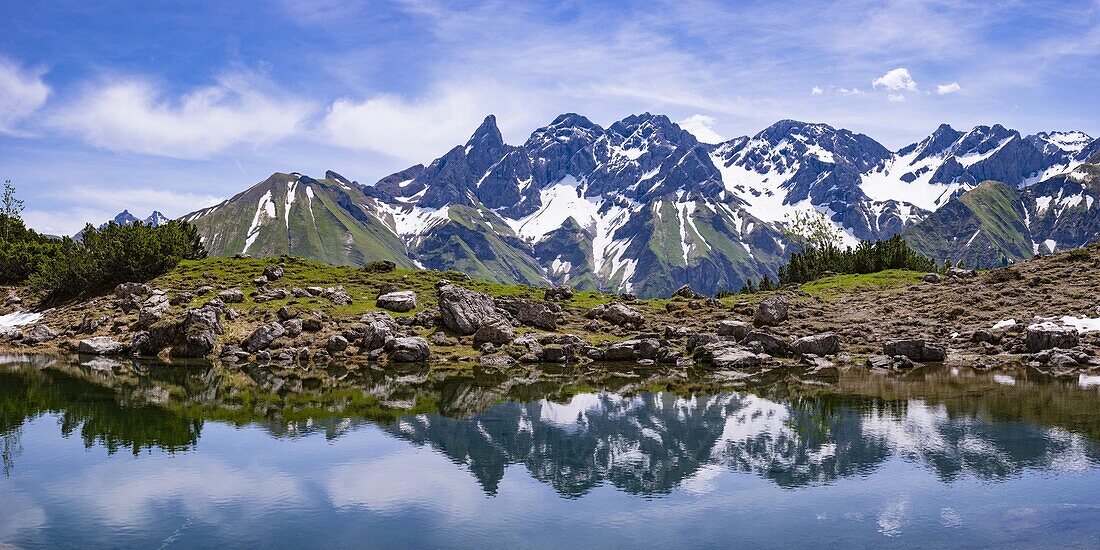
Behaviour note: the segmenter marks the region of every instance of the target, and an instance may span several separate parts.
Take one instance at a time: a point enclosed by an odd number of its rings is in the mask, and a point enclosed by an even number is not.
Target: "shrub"
[[[1072,249],[1067,253],[1066,258],[1071,261],[1079,261],[1088,260],[1091,256],[1089,251],[1082,248]]]
[[[49,258],[59,253],[61,241],[41,235],[25,227],[21,219],[0,213],[0,284],[16,284],[26,281]]]
[[[741,288],[741,293],[750,293],[760,290],[771,290],[790,284],[799,284],[815,280],[827,272],[846,274],[860,274],[873,273],[891,269],[904,269],[916,271],[936,271],[937,266],[934,260],[923,256],[914,251],[900,236],[896,235],[885,241],[863,241],[855,247],[841,248],[832,245],[828,245],[806,248],[793,254],[787,264],[778,270],[778,282],[774,284],[766,274],[757,286],[750,280]]]
[[[195,227],[185,222],[175,220],[159,227],[148,226],[140,223],[122,226],[112,223],[99,230],[88,224],[84,230],[81,243],[67,237],[60,241],[58,251],[48,257],[31,277],[31,282],[34,287],[46,293],[45,301],[51,302],[106,290],[124,282],[143,282],[165,273],[177,265],[181,259],[205,259],[206,253]]]

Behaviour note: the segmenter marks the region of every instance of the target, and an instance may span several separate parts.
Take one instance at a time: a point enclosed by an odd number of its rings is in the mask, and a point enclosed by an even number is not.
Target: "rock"
[[[764,325],[776,325],[788,319],[789,302],[782,296],[772,296],[763,300],[759,305],[754,315],[754,323],[759,326]]]
[[[226,303],[239,303],[244,302],[245,298],[243,291],[238,288],[231,288],[217,293],[217,298]]]
[[[118,284],[113,291],[116,297],[121,299],[128,298],[132,296],[143,296],[149,294],[150,290],[146,284],[133,282]]]
[[[942,277],[937,273],[928,273],[923,277],[922,281],[929,283],[939,283],[942,281]]]
[[[551,308],[550,304],[533,300],[512,298],[497,301],[498,307],[512,315],[518,323],[546,330],[557,330],[558,314]]]
[[[825,333],[799,338],[794,341],[791,345],[791,350],[797,355],[810,355],[819,356],[834,355],[840,351],[840,339],[834,332],[827,332]]]
[[[340,306],[352,305],[353,301],[341,286],[340,287],[327,295],[329,299],[333,304]]]
[[[49,341],[56,339],[58,334],[55,330],[45,325],[37,325],[23,333],[22,342],[32,345]]]
[[[809,353],[801,355],[801,364],[807,367],[807,374],[816,375],[826,374],[831,376],[839,374],[832,362],[822,357]]]
[[[379,312],[364,315],[360,320],[364,325],[362,332],[361,343],[361,347],[365,350],[369,351],[382,348],[395,337],[398,327],[391,316],[387,314]]]
[[[619,360],[655,359],[658,352],[661,348],[659,339],[653,338],[645,338],[621,341],[613,344],[604,351],[604,359],[608,361]]]
[[[977,343],[999,344],[1003,338],[1003,333],[999,331],[988,330],[984,329],[979,329],[974,332],[971,337],[971,341]]]
[[[194,298],[194,294],[190,292],[181,292],[176,294],[170,298],[169,303],[173,305],[179,306],[186,305],[192,302]]]
[[[922,339],[909,338],[911,339],[899,339],[886,342],[883,346],[883,351],[884,355],[892,357],[899,356],[905,357],[913,361],[924,362],[941,362],[945,360],[946,354],[944,348],[927,343]]]
[[[376,301],[377,307],[391,311],[400,312],[406,312],[411,311],[417,307],[416,293],[412,291],[399,291],[395,292],[390,292],[379,296]]]
[[[138,324],[143,327],[148,327],[152,324],[164,318],[164,313],[168,312],[168,299],[155,301],[151,306],[148,299],[145,304],[138,313]],[[156,296],[153,296],[149,298],[151,300]]]
[[[322,330],[323,326],[322,321],[316,317],[308,317],[302,320],[302,329],[307,332],[317,332]]]
[[[77,349],[79,353],[95,355],[117,355],[123,353],[126,349],[125,345],[110,338],[105,336],[99,336],[88,339],[80,340]]]
[[[295,338],[299,336],[303,331],[303,321],[300,319],[287,319],[281,323],[288,337]]]
[[[544,299],[548,301],[566,301],[574,299],[574,291],[570,286],[560,285],[545,289]]]
[[[347,339],[340,335],[333,335],[327,340],[325,350],[331,355],[335,355],[347,349],[349,345],[349,343]]]
[[[276,339],[284,335],[287,331],[278,323],[270,323],[258,327],[248,338],[243,344],[244,349],[250,352],[256,352],[266,348]]]
[[[439,289],[439,305],[443,323],[450,330],[461,335],[467,335],[474,334],[484,321],[496,316],[494,300],[487,294],[473,291],[451,284],[447,284]]]
[[[751,347],[753,343],[759,344],[761,350],[765,353],[776,356],[789,356],[791,353],[790,345],[785,341],[770,333],[758,330],[753,330],[741,342],[743,345]]]
[[[393,339],[389,346],[389,360],[393,362],[420,362],[428,360],[430,356],[430,349],[428,343],[425,339],[418,337],[403,337]]]
[[[955,277],[960,279],[976,277],[977,273],[975,270],[965,269],[955,267],[953,268],[949,268],[945,274],[949,277]]]
[[[734,320],[721,320],[717,327],[717,335],[725,337],[731,337],[737,340],[745,338],[752,330],[752,325],[746,322]]]
[[[282,265],[277,264],[267,266],[263,271],[262,276],[266,278],[268,282],[269,281],[275,281],[283,277],[284,273],[284,269]]]
[[[586,313],[586,317],[594,319],[601,319],[615,325],[620,325],[631,324],[637,326],[644,324],[644,316],[636,310],[620,302],[610,304],[597,306],[591,309]]]
[[[282,288],[263,287],[253,298],[256,303],[263,303],[271,301],[285,299],[290,296],[289,291]]]
[[[1028,351],[1033,353],[1051,348],[1068,349],[1076,347],[1079,342],[1079,335],[1073,327],[1057,326],[1050,323],[1041,323],[1028,326],[1026,334],[1026,343]]]
[[[374,260],[364,265],[362,269],[367,272],[374,272],[379,273],[395,271],[397,267],[394,261],[383,259],[381,260]]]
[[[735,345],[731,345],[728,341],[706,345],[708,360],[713,366],[721,368],[746,368],[760,365],[764,362],[765,358],[742,347]]]
[[[697,294],[693,290],[690,284],[685,284],[680,287],[673,293],[672,297],[680,297],[690,299],[696,298]]]
[[[200,296],[204,296],[214,291],[214,287],[210,285],[204,285],[199,287],[195,291],[195,295]]]
[[[294,318],[298,316],[298,312],[295,310],[293,310],[287,306],[281,306],[276,312],[276,317],[281,321],[285,321]]]
[[[482,366],[493,367],[503,367],[511,365],[516,361],[511,356],[503,354],[496,354],[494,355],[487,355],[480,357],[479,362]]]
[[[270,282],[265,275],[255,278],[252,281],[255,286],[262,286],[266,285]]]
[[[0,341],[10,341],[17,340],[22,338],[22,332],[18,328],[10,326],[0,326]]]
[[[511,342],[515,336],[515,330],[508,321],[499,316],[495,315],[487,320],[483,321],[474,334],[473,340],[475,345],[486,343],[497,344],[503,344]]]

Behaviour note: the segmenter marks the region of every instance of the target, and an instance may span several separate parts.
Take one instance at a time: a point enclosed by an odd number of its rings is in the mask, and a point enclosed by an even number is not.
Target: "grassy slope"
[[[957,199],[953,200],[921,222],[905,231],[903,236],[916,250],[939,261],[949,259],[954,262],[960,260],[967,266],[979,265],[983,267],[998,266],[1002,253],[1010,260],[1026,259],[1032,255],[1029,232],[1019,207],[1019,198],[1011,187],[998,182],[986,181]]]

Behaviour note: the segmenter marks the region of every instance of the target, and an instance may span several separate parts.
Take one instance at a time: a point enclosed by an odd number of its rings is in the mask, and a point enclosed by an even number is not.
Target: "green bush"
[[[0,213],[0,284],[17,284],[25,281],[49,258],[58,254],[61,241],[41,235],[25,227],[21,219]]]
[[[777,274],[778,282],[773,282],[766,274],[757,285],[750,280],[741,289],[741,293],[751,293],[760,290],[771,290],[790,284],[799,284],[815,280],[827,272],[846,274],[859,274],[874,273],[891,269],[903,269],[915,271],[936,271],[937,267],[935,261],[916,253],[900,236],[896,235],[885,241],[863,241],[855,247],[842,248],[830,245],[804,249],[792,255],[786,266],[780,267]]]
[[[184,259],[201,259],[207,256],[195,227],[185,222],[175,220],[156,228],[139,223],[121,226],[112,222],[100,230],[88,224],[82,234],[82,242],[67,238],[60,241],[58,251],[47,258],[30,278],[32,286],[46,293],[47,303],[111,289],[122,282],[143,282],[166,273]]]

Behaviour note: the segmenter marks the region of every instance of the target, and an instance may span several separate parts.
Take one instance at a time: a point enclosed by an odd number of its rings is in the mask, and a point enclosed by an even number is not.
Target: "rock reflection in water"
[[[788,488],[830,483],[839,478],[869,474],[894,455],[919,464],[947,483],[963,475],[1000,480],[1028,469],[1070,470],[1092,467],[1097,461],[1096,439],[1100,429],[1100,392],[1090,384],[1044,378],[1029,372],[994,374],[927,369],[897,377],[848,370],[835,385],[805,385],[793,376],[735,390],[686,386],[681,377],[664,373],[595,375],[577,370],[515,376],[494,372],[447,375],[421,368],[400,372],[351,371],[339,367],[315,371],[276,371],[260,367],[174,366],[132,362],[78,362],[58,359],[10,358],[0,370],[0,424],[5,474],[18,467],[20,426],[44,414],[57,414],[63,435],[78,433],[85,445],[140,454],[145,448],[187,453],[199,441],[205,421],[257,424],[275,438],[320,435],[333,440],[369,422],[397,438],[433,448],[471,472],[487,495],[496,494],[508,466],[516,463],[564,497],[579,497],[606,483],[631,494],[662,495],[679,489],[705,490],[707,477],[719,470],[748,472]]]

